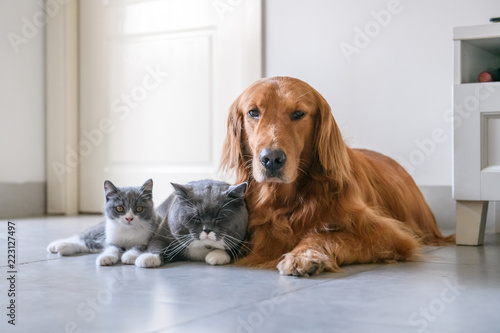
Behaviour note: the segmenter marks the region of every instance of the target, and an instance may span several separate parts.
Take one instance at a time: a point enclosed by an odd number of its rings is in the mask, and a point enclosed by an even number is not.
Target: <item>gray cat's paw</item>
[[[105,253],[100,255],[99,255],[96,260],[96,264],[102,266],[110,266],[115,264],[119,261],[119,257],[118,256],[106,254]]]
[[[121,258],[122,263],[125,264],[134,265],[138,256],[138,254],[131,251],[128,251],[124,253]]]
[[[231,260],[230,256],[228,255],[226,251],[218,249],[215,249],[207,254],[205,258],[206,263],[210,264],[211,265],[221,265],[228,264]]]
[[[158,254],[148,253],[144,253],[137,257],[135,261],[135,265],[138,267],[148,268],[152,268],[161,266],[162,264],[160,257]]]

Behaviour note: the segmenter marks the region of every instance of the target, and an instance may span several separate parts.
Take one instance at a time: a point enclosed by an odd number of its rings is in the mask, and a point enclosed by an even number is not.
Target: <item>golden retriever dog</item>
[[[349,148],[344,142],[327,102],[316,90],[303,81],[288,77],[273,77],[259,80],[246,89],[229,108],[228,130],[224,145],[221,167],[227,171],[235,171],[237,183],[247,181],[249,185],[246,198],[250,216],[247,241],[248,255],[239,262],[245,265],[264,268],[276,267],[282,275],[307,276],[325,271],[339,271],[341,265],[360,263],[393,262],[411,259],[416,256],[420,245],[443,245],[455,242],[454,236],[443,237],[438,229],[434,216],[410,175],[392,159],[373,151]]]

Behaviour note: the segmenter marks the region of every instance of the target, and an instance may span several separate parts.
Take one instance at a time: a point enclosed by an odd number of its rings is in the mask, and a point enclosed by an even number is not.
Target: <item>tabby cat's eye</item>
[[[117,206],[116,209],[116,211],[120,213],[124,211],[124,207],[120,205],[121,206]]]
[[[136,211],[137,213],[141,213],[143,211],[143,207],[142,206],[138,206],[137,208],[136,206]]]

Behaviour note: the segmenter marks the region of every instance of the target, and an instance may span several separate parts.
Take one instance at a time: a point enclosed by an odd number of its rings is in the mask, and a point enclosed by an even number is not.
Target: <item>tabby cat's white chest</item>
[[[118,246],[128,249],[138,245],[147,244],[151,234],[151,231],[147,228],[129,227],[123,226],[116,222],[108,220],[106,223],[106,243],[112,243]]]

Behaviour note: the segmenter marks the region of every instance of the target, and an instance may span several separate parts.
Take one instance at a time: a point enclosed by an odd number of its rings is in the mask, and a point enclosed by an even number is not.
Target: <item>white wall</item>
[[[453,60],[452,30],[456,26],[489,24],[489,17],[500,17],[500,4],[498,0],[418,0],[358,0],[354,1],[324,0],[267,0],[266,5],[266,76],[282,75],[293,76],[304,80],[320,91],[330,104],[346,140],[351,146],[373,149],[395,158],[409,170],[419,185],[451,185],[452,155],[452,129],[448,116],[452,106]],[[372,36],[363,40],[355,30],[369,28]],[[340,47],[348,48],[347,44],[357,48],[356,52],[347,57]],[[379,24],[372,12],[379,13]]]
[[[40,0],[1,0],[0,5],[0,139],[0,155],[2,159],[0,166],[0,183],[45,182],[45,122],[44,87],[44,38],[43,21],[36,22],[41,28],[35,26],[33,16],[39,19],[43,13]],[[12,44],[9,38],[18,40]]]

